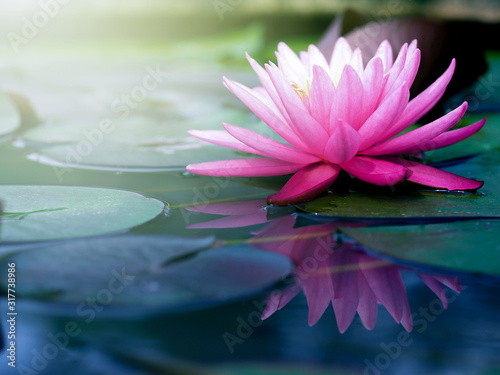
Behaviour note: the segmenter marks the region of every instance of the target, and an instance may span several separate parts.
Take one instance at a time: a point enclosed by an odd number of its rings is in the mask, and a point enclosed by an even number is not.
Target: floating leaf
[[[1,215],[0,238],[1,242],[21,242],[49,240],[96,235],[125,230],[142,224],[154,218],[164,210],[164,203],[132,192],[117,190],[81,187],[0,185],[0,199],[3,211]]]
[[[40,249],[14,255],[7,262],[16,262],[18,279],[23,280],[16,289],[17,297],[68,304],[73,308],[90,297],[94,297],[99,305],[114,307],[121,306],[136,307],[140,312],[145,307],[160,306],[164,309],[176,310],[201,305],[226,302],[259,292],[277,282],[292,269],[291,263],[287,258],[243,245],[200,251],[214,243],[214,237],[197,239],[154,235],[125,235],[112,238],[91,238],[53,243]],[[120,314],[121,308],[113,311]]]
[[[361,228],[341,227],[342,231],[368,248],[397,260],[456,271],[500,276],[500,243],[497,236],[500,231],[500,221],[479,220],[423,225],[391,226],[382,226]]]
[[[385,193],[353,191],[346,193],[330,193],[305,205],[304,211],[316,215],[341,219],[363,219],[393,221],[407,221],[448,220],[458,218],[477,218],[500,217],[500,187],[497,182],[500,175],[500,152],[493,152],[486,155],[472,159],[460,164],[443,169],[462,176],[485,181],[485,185],[477,192],[456,192],[421,190],[417,191],[396,191],[391,193],[389,188]]]
[[[203,160],[233,159],[244,157],[244,153],[203,142],[189,135],[187,131],[191,129],[210,129],[218,126],[222,129],[221,121],[225,121],[254,128],[261,125],[261,121],[247,112],[238,108],[238,100],[223,88],[218,77],[216,82],[202,83],[184,90],[162,90],[152,93],[152,97],[142,103],[142,108],[134,110],[134,115],[121,119],[116,116],[103,116],[98,113],[82,115],[78,120],[64,118],[67,114],[60,114],[63,118],[39,125],[23,133],[16,142],[16,146],[30,150],[29,158],[50,165],[78,168],[111,169],[127,171],[133,168],[144,171],[154,168],[168,169],[174,167],[184,167],[189,164],[199,162],[201,153]],[[214,90],[222,91],[214,96]]]

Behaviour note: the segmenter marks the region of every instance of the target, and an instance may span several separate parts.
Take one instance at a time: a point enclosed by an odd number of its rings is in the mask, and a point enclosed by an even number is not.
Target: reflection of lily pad
[[[202,251],[213,244],[214,237],[196,239],[166,236],[135,236],[126,235],[110,238],[81,239],[50,244],[40,249],[14,255],[7,261],[16,263],[18,270],[18,278],[23,280],[16,290],[17,296],[37,300],[69,304],[73,307],[94,297],[99,305],[113,307],[120,306],[137,307],[140,312],[146,307],[158,306],[175,310],[195,306],[229,301],[262,291],[277,282],[291,270],[291,261],[277,254],[262,251],[246,246],[234,246]]]
[[[445,268],[457,271],[500,276],[500,243],[497,238],[500,231],[500,221],[479,220],[448,223],[421,225],[371,227],[365,228],[342,228],[341,230],[368,248],[395,259],[434,267]]]
[[[0,91],[0,137],[4,136],[16,130],[20,125],[20,116],[15,106],[9,97],[4,93]]]
[[[467,177],[485,181],[484,186],[477,192],[454,193],[427,191],[398,192],[397,194],[381,194],[366,192],[351,192],[344,194],[336,193],[328,194],[307,204],[304,208],[306,212],[321,216],[341,218],[406,221],[417,220],[421,221],[430,220],[444,220],[452,218],[473,218],[500,217],[500,185],[496,182],[500,176],[500,153],[496,152],[490,153],[444,169],[450,172]]]
[[[47,186],[25,186],[8,185],[0,187],[0,199],[3,211],[0,227],[0,238],[2,242],[37,241],[86,236],[124,230],[144,223],[152,219],[162,212],[164,204],[157,200],[145,197],[135,193],[118,190],[77,187]]]

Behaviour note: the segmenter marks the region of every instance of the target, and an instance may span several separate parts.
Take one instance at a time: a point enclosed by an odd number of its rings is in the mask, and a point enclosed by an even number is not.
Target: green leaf
[[[92,238],[52,243],[40,249],[17,254],[9,258],[8,262],[16,262],[17,278],[24,281],[17,286],[16,297],[67,304],[75,314],[75,306],[86,301],[91,297],[112,314],[122,314],[122,309],[111,310],[111,307],[136,307],[138,312],[144,312],[146,307],[160,307],[164,310],[177,310],[209,304],[226,302],[258,293],[277,282],[292,269],[290,260],[280,255],[255,249],[245,245],[227,247],[202,251],[213,244],[215,238],[209,237],[198,239],[156,235],[140,236],[125,235],[112,238]]]
[[[82,187],[5,185],[0,187],[0,201],[2,205],[2,210],[0,226],[0,241],[5,242],[23,242],[49,240],[96,235],[125,230],[142,224],[154,218],[164,210],[164,203],[132,192],[118,190]]]
[[[424,190],[398,190],[391,192],[389,188],[382,193],[375,187],[371,187],[369,191],[351,191],[347,193],[330,193],[306,204],[304,210],[309,213],[316,215],[342,219],[362,219],[392,221],[405,221],[448,220],[452,218],[473,218],[500,217],[500,186],[497,182],[500,177],[500,153],[494,151],[490,153],[444,169],[450,172],[466,177],[485,181],[484,186],[476,192],[455,192]]]
[[[245,153],[208,143],[191,136],[187,132],[192,129],[205,130],[217,129],[223,130],[221,123],[225,122],[254,129],[270,131],[263,123],[240,104],[238,99],[221,85],[222,73],[218,77],[210,77],[209,82],[193,82],[187,78],[183,81],[172,83],[170,88],[155,92],[127,117],[122,119],[115,115],[100,117],[96,114],[83,114],[75,116],[66,113],[48,114],[56,120],[41,124],[22,133],[15,145],[28,149],[30,159],[60,167],[103,169],[126,171],[133,169],[145,172],[152,169],[182,168],[189,164],[201,162],[248,157]]]
[[[339,227],[343,232],[368,248],[399,261],[409,262],[427,266],[442,268],[455,271],[500,276],[500,243],[497,238],[500,231],[500,221],[477,220],[448,223],[400,226],[382,226],[363,228],[355,228]]]

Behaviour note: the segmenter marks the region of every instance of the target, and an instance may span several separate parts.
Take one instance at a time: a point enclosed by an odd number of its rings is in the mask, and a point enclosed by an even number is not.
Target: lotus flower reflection
[[[261,319],[265,319],[284,307],[302,291],[306,297],[309,309],[308,322],[311,326],[317,323],[328,307],[332,305],[339,330],[342,334],[348,329],[357,314],[362,325],[369,330],[374,328],[377,320],[378,306],[383,305],[396,322],[402,325],[409,332],[413,327],[413,317],[419,315],[411,312],[405,285],[401,276],[402,272],[414,272],[409,268],[403,267],[367,254],[361,246],[341,235],[342,242],[338,241],[336,223],[330,223],[296,227],[296,216],[292,215],[278,217],[268,220],[266,212],[263,208],[264,200],[250,200],[242,202],[227,202],[187,207],[189,211],[200,212],[227,216],[206,222],[192,224],[187,227],[192,229],[211,228],[229,228],[249,226],[262,223],[267,223],[253,234],[246,242],[259,249],[277,253],[290,258],[295,265],[293,274],[295,278],[283,289],[277,289],[270,294]],[[416,274],[438,298],[442,303],[434,309],[448,308],[449,297],[454,298],[454,293],[461,293],[460,280],[456,277],[421,273]],[[345,226],[363,226],[367,223],[352,223],[340,223]]]
[[[418,314],[411,312],[405,285],[401,273],[412,270],[375,257],[368,254],[356,243],[344,238],[341,245],[337,244],[334,233],[336,229],[333,223],[298,228],[294,228],[295,220],[291,215],[274,221],[260,231],[248,242],[256,247],[284,255],[292,259],[295,265],[294,282],[284,289],[271,292],[261,319],[267,318],[285,306],[302,291],[305,295],[309,309],[308,323],[311,327],[316,324],[328,307],[332,305],[339,330],[342,334],[350,327],[357,312],[363,326],[370,331],[376,325],[379,305],[383,305],[395,321],[400,324],[409,332],[413,330],[413,317]],[[442,309],[448,309],[448,294],[461,292],[460,280],[455,277],[421,273],[417,273],[420,279],[434,292],[441,302]],[[448,291],[443,285],[454,291]]]
[[[339,37],[329,62],[315,46],[311,45],[307,52],[301,52],[299,57],[284,43],[278,44],[277,65],[271,62],[262,67],[247,54],[248,60],[260,79],[262,86],[252,89],[224,77],[224,84],[286,143],[277,141],[250,130],[224,123],[225,130],[190,130],[191,135],[208,142],[261,156],[256,158],[215,161],[189,165],[187,171],[211,176],[256,177],[294,174],[278,193],[268,197],[268,203],[291,204],[309,200],[327,190],[336,179],[342,169],[357,178],[376,185],[389,186],[407,180],[423,185],[451,190],[467,190],[481,187],[483,182],[462,177],[401,157],[451,145],[472,135],[484,125],[485,119],[469,126],[449,131],[463,116],[467,108],[467,102],[442,117],[417,129],[395,137],[421,118],[439,101],[452,77],[455,67],[455,59],[436,81],[409,102],[409,91],[417,73],[421,54],[416,41],[403,45],[393,62],[392,46],[386,41],[382,42],[373,58],[364,67],[360,49],[352,50],[345,39]]]

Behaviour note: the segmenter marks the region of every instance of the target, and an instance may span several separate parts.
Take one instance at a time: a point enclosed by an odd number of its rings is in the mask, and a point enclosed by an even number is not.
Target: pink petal
[[[270,76],[291,120],[290,125],[297,136],[307,144],[308,148],[303,150],[313,153],[317,150],[322,150],[326,142],[328,135],[321,125],[312,117],[297,93],[291,85],[277,68],[278,67],[268,65],[267,68]]]
[[[364,123],[368,117],[372,114],[379,102],[380,96],[385,83],[385,79],[389,77],[384,75],[384,67],[381,58],[377,57],[370,60],[367,65],[363,73],[362,78],[363,86],[364,90],[363,105],[360,109],[361,113],[361,122]]]
[[[236,139],[231,135],[227,132],[222,130],[189,130],[188,133],[192,136],[207,142],[241,151],[259,155],[263,155],[256,150],[248,146]]]
[[[448,130],[458,122],[463,116],[467,109],[467,102],[464,102],[461,106],[438,119],[426,125],[420,127],[414,130],[376,145],[362,152],[363,155],[398,155],[407,154],[409,150],[413,150],[418,147],[419,144],[427,142]]]
[[[252,89],[252,91],[255,95],[261,102],[265,103],[268,108],[272,110],[272,111],[283,123],[287,123],[289,120],[288,116],[283,116],[282,112],[286,112],[283,106],[281,105],[281,108],[278,107],[265,88],[261,86],[257,86]],[[283,104],[281,102],[278,98],[279,104]]]
[[[437,103],[444,93],[448,84],[452,78],[455,67],[455,59],[453,59],[448,69],[432,84],[425,90],[409,102],[399,121],[386,131],[383,135],[383,139],[387,139],[392,137],[416,122],[423,116]]]
[[[326,163],[318,163],[307,166],[292,176],[282,189],[276,194],[268,197],[268,203],[283,205],[300,203],[312,199],[326,190],[335,180],[340,172],[340,168],[338,165]]]
[[[300,51],[300,52],[299,56],[302,64],[306,70],[306,71],[311,72],[311,68],[310,57],[309,53],[305,51]]]
[[[419,273],[418,275],[423,282],[428,286],[441,301],[445,310],[448,308],[448,300],[444,289],[440,283],[433,276]]]
[[[356,48],[353,53],[349,63],[349,65],[353,67],[357,74],[361,76],[363,73],[364,68],[363,63],[363,61],[361,51],[359,48]]]
[[[364,91],[362,82],[359,76],[351,65],[346,65],[343,71],[334,96],[330,118],[330,135],[334,130],[340,120],[343,120],[350,124],[354,129],[358,129],[361,125],[360,108],[363,108],[363,101]]]
[[[285,175],[295,172],[304,167],[304,165],[298,164],[294,164],[280,160],[269,158],[254,158],[252,159],[238,159],[215,161],[188,165],[186,169],[190,172],[203,175],[229,177],[259,177]]]
[[[296,278],[298,278],[301,285],[306,296],[309,310],[308,317],[308,322],[309,326],[314,326],[324,313],[327,307],[329,306],[332,295],[332,288],[329,282],[328,272],[320,267],[315,273],[304,271],[300,272],[296,271]]]
[[[478,181],[459,176],[443,170],[419,163],[393,157],[386,157],[384,159],[408,168],[412,172],[407,179],[414,182],[424,185],[439,188],[443,188],[449,190],[474,190],[479,188],[485,183],[482,181]]]
[[[288,114],[289,111],[287,105],[292,105],[302,110],[307,111],[307,108],[304,104],[302,100],[294,88],[293,89],[292,83],[298,83],[289,80],[277,66],[271,63],[265,65],[267,71],[279,96],[281,101]]]
[[[290,129],[289,125],[284,122],[271,110],[269,106],[264,103],[258,98],[254,92],[247,87],[224,77],[224,82],[231,91],[253,112],[274,131],[290,144],[298,148],[304,148],[304,142],[294,133]]]
[[[395,163],[369,157],[360,156],[356,156],[348,162],[341,164],[341,168],[345,170],[352,175],[366,182],[381,186],[389,186],[397,184],[406,178],[408,170],[404,167]]]
[[[359,302],[357,310],[361,321],[364,327],[369,330],[373,329],[376,323],[378,311],[378,303],[377,299],[375,295],[371,289],[362,272],[358,272],[358,288]]]
[[[321,160],[319,157],[305,153],[293,147],[268,138],[251,130],[223,123],[224,128],[235,138],[244,143],[262,155],[290,162],[291,163],[308,164],[317,162]]]
[[[300,59],[290,47],[283,42],[278,43],[278,51],[276,54],[278,65],[280,70],[289,81],[294,82],[300,84],[304,84],[307,77],[307,73]]]
[[[247,53],[246,54],[247,59],[254,70],[257,74],[261,83],[274,105],[275,106],[271,106],[270,102],[264,101],[270,108],[274,109],[278,109],[279,113],[280,113],[279,117],[283,118],[282,114],[286,112],[282,104],[278,94],[266,70],[261,66]],[[287,120],[282,120],[285,122]]]
[[[272,292],[267,302],[266,308],[262,314],[261,318],[262,320],[266,319],[270,316],[275,312],[283,308],[287,304],[300,292],[300,288],[298,288],[294,285],[290,287],[283,290],[277,291]]]
[[[418,46],[418,42],[415,38],[410,44],[408,47],[408,51],[407,52],[408,56],[412,56],[415,51],[417,50]]]
[[[264,227],[252,233],[254,236],[247,240],[248,243],[255,247],[283,255],[290,258],[295,263],[299,263],[298,259],[294,258],[293,253],[295,249],[296,238],[300,236],[300,232],[296,236],[293,227],[295,223],[295,216],[286,216],[281,218],[278,220],[272,220]]]
[[[336,298],[343,298],[347,294],[351,287],[355,282],[357,273],[359,271],[358,262],[360,253],[354,250],[349,243],[344,243],[340,248],[336,249],[327,261],[331,269],[333,270],[330,274],[331,282],[333,286],[334,294],[332,295]]]
[[[340,333],[344,333],[348,329],[352,322],[356,313],[359,302],[358,289],[357,280],[356,280],[342,298],[334,299],[332,301],[332,305],[334,309],[338,328]]]
[[[405,287],[397,267],[393,266],[388,263],[380,265],[379,260],[365,254],[360,260],[360,266],[365,277],[373,292],[376,296],[379,302],[384,305],[393,318],[399,323],[403,315],[404,307],[404,301],[407,297]]]
[[[336,42],[335,45],[330,62],[330,69],[334,77],[338,75],[343,71],[344,67],[349,61],[352,55],[352,50],[349,44],[344,37],[339,37]]]
[[[434,278],[439,281],[444,285],[446,286],[457,293],[461,293],[461,287],[460,280],[458,277],[454,277],[441,275],[434,275]]]
[[[421,56],[421,52],[417,49],[411,56],[408,50],[408,56],[411,57],[407,60],[403,69],[394,83],[393,88],[398,87],[405,83],[410,87],[413,83],[417,74],[420,62]]]
[[[401,48],[399,53],[394,63],[394,64],[389,72],[389,77],[382,94],[382,98],[384,98],[391,93],[392,90],[398,86],[395,86],[402,71],[405,66],[407,55],[408,44],[406,42]]]
[[[407,332],[411,332],[413,328],[413,319],[411,310],[409,304],[407,296],[405,292],[405,296],[403,299],[403,311],[402,316],[400,322]]]
[[[296,229],[292,229],[294,232],[287,231],[286,234],[287,242],[286,247],[292,247],[289,256],[295,263],[299,264],[304,263],[305,260],[310,260],[311,252],[313,251],[318,262],[327,262],[323,268],[331,275],[329,261],[331,258],[329,253],[336,243],[336,239],[333,239],[332,233],[336,231],[336,228],[331,224],[326,224],[324,225],[318,225]],[[294,220],[290,226],[291,229],[295,224]],[[333,294],[333,288],[331,292]]]
[[[236,228],[249,226],[258,224],[267,223],[267,213],[264,211],[252,214],[246,215],[233,215],[209,221],[189,225],[185,228],[192,229],[197,229],[220,228]]]
[[[308,67],[309,72],[309,76],[313,77],[314,66],[318,66],[322,68],[326,73],[330,75],[330,70],[329,65],[324,56],[321,52],[316,46],[311,44],[309,45],[307,53],[306,52],[308,62],[304,65]],[[329,80],[332,80],[331,75]]]
[[[191,211],[210,214],[223,215],[232,215],[253,214],[257,212],[267,212],[262,208],[267,205],[265,199],[252,199],[252,200],[224,202],[219,203],[201,204],[194,205],[185,207],[186,210]]]
[[[361,142],[361,135],[347,123],[345,121],[341,120],[328,140],[323,153],[325,158],[332,163],[338,164],[346,162],[354,157],[359,149]]]
[[[310,89],[310,107],[311,115],[321,124],[325,131],[329,131],[330,127],[330,115],[333,98],[335,94],[335,86],[329,75],[322,67],[315,65],[313,68],[313,77]]]
[[[394,123],[404,111],[408,103],[409,95],[410,95],[408,86],[402,85],[383,101],[380,105],[358,130],[362,138],[362,141],[360,145],[360,150],[363,150],[371,146],[381,140],[381,137],[387,127]]]
[[[379,46],[374,56],[374,58],[380,57],[383,63],[384,71],[384,72],[388,72],[392,67],[393,63],[393,53],[392,48],[390,44],[387,40],[384,40]]]
[[[405,153],[412,154],[436,149],[448,146],[456,143],[462,140],[467,138],[475,133],[483,127],[486,122],[486,117],[480,121],[465,127],[453,130],[443,133],[435,138],[427,142],[418,145],[413,148],[407,149]]]

